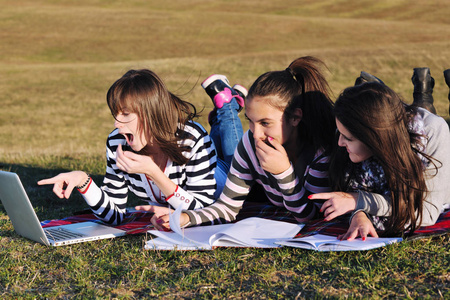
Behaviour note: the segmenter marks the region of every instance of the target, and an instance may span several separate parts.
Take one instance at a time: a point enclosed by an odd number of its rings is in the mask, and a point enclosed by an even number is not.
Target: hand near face
[[[54,177],[47,179],[40,180],[37,185],[41,185],[54,184],[53,191],[58,197],[62,199],[64,198],[68,199],[70,196],[74,188],[83,184],[88,180],[88,176],[85,172],[81,171],[74,171],[66,173],[62,173]]]
[[[369,235],[373,237],[379,237],[372,223],[364,212],[360,211],[353,216],[349,229],[348,229],[347,233],[338,236],[338,240],[353,240],[359,236],[362,238],[363,242]]]
[[[287,170],[291,166],[290,161],[286,152],[283,146],[276,140],[272,138],[268,138],[269,145],[265,142],[259,139],[255,140],[256,154],[262,168],[266,171],[272,174],[278,174],[282,173]]]
[[[177,185],[166,175],[164,173],[151,157],[145,155],[141,155],[128,151],[123,151],[121,145],[118,145],[117,149],[116,164],[119,169],[129,174],[144,174],[157,185],[161,192],[167,197],[168,197],[174,193],[177,187]]]
[[[339,216],[353,211],[356,207],[356,202],[358,194],[356,193],[332,192],[330,193],[321,193],[313,194],[308,197],[311,200],[319,199],[326,200],[323,204],[320,211],[324,213],[324,218],[327,222]]]
[[[160,169],[155,163],[151,157],[145,155],[141,155],[128,151],[122,151],[122,145],[119,144],[117,148],[116,155],[116,164],[119,169],[129,174],[135,174],[140,173],[150,175],[156,171]]]

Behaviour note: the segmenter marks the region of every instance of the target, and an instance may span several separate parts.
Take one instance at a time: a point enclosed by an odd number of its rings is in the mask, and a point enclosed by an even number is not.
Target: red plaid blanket
[[[124,220],[121,225],[115,226],[113,227],[126,231],[126,234],[138,234],[146,232],[149,230],[154,229],[150,221],[154,213],[140,212],[131,212],[126,215]],[[49,220],[41,222],[42,227],[50,227],[70,224],[84,222],[88,221],[95,222],[103,224],[101,220],[97,219],[92,213],[83,213],[57,220]]]
[[[247,202],[238,216],[238,220],[253,216],[296,223],[295,218],[287,211],[283,208],[276,207],[270,204],[253,202]],[[321,219],[312,220],[306,223],[304,227],[296,237],[300,237],[317,234],[322,234],[336,236],[343,234],[347,231],[349,223],[348,217],[341,217],[328,221]],[[407,239],[415,239],[426,236],[444,235],[450,232],[450,209],[443,212],[438,219],[434,226],[421,227],[415,231],[413,235]]]
[[[287,211],[283,208],[276,207],[270,204],[253,202],[247,202],[237,217],[237,221],[249,217],[258,217],[289,222],[296,223],[294,217]],[[327,222],[322,219],[313,220],[307,223],[304,228],[300,231],[299,236],[313,235],[318,233],[335,236],[346,232],[348,225],[348,218],[337,218],[337,219]],[[134,211],[127,214],[121,225],[114,227],[124,230],[129,234],[139,234],[154,229],[150,221],[153,213],[139,212]],[[419,238],[425,236],[430,236],[446,234],[450,232],[450,210],[446,210],[439,218],[435,225],[426,227],[419,228],[410,239]],[[88,221],[101,222],[91,213],[84,213],[57,220],[48,220],[41,223],[43,227],[49,227]]]

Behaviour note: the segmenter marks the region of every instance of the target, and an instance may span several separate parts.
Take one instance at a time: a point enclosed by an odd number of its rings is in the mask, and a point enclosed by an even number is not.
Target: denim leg
[[[214,199],[218,199],[224,188],[226,181],[228,172],[230,168],[230,164],[225,163],[224,161],[219,158],[218,158],[217,162],[217,166],[215,172],[215,178],[217,186],[216,190],[214,194]]]
[[[223,160],[226,164],[231,165],[234,152],[243,134],[243,129],[242,124],[238,116],[238,112],[239,106],[235,99],[234,99],[228,103],[225,103],[223,107],[214,111],[210,119],[211,130],[210,135],[216,147],[219,158]]]

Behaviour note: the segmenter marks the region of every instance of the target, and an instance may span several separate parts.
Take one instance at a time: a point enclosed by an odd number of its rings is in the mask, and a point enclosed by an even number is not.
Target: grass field
[[[150,68],[160,75],[172,91],[204,111],[198,120],[208,128],[206,117],[213,105],[200,86],[200,82],[212,73],[226,74],[231,82],[249,87],[259,74],[271,70],[283,70],[295,58],[306,55],[318,56],[328,65],[327,78],[336,96],[364,70],[377,76],[402,95],[406,102],[412,102],[412,70],[416,67],[429,67],[437,83],[433,93],[438,114],[448,119],[448,89],[441,73],[450,67],[450,6],[446,0],[417,1],[399,0],[368,1],[330,0],[281,1],[277,0],[223,1],[182,0],[166,1],[108,1],[0,0],[0,169],[16,171],[23,180],[40,220],[64,217],[86,207],[79,194],[66,201],[57,199],[48,187],[37,187],[36,181],[66,170],[82,169],[90,172],[99,184],[102,179],[106,137],[113,128],[113,121],[105,101],[106,91],[112,83],[130,68]],[[142,252],[145,236],[128,237],[57,248],[48,248],[21,238],[14,231],[4,209],[0,204],[0,298],[63,298],[184,298],[293,299],[318,298],[450,298],[450,238],[446,236],[404,243],[366,252],[320,253],[295,249],[258,250],[252,249],[220,249],[210,252]]]

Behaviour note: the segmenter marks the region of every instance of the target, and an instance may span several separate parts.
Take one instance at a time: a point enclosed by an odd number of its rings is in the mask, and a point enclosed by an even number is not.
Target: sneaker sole
[[[219,79],[220,80],[224,82],[226,84],[231,88],[231,86],[229,86],[229,82],[226,76],[224,75],[217,74],[213,74],[207,78],[202,82],[201,86],[205,89],[213,82]]]
[[[247,97],[248,93],[248,91],[245,87],[241,86],[243,85],[235,84],[232,88],[237,91],[241,92],[244,96],[245,97]]]

